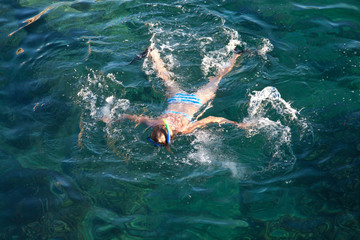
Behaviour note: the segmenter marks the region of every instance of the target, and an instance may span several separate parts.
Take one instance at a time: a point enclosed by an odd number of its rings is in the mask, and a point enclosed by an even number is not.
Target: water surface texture
[[[1,0],[0,8],[0,239],[269,239],[359,239],[360,232],[360,3],[354,0],[298,1],[199,0],[177,1],[103,0],[87,1]],[[235,45],[246,51],[234,68],[221,82],[215,99],[207,105],[206,112],[200,117],[217,116],[240,122],[252,122],[254,126],[244,130],[233,126],[212,124],[191,134],[178,137],[172,142],[171,151],[153,146],[146,140],[152,129],[126,121],[115,121],[109,125],[100,120],[105,116],[115,120],[125,113],[156,117],[166,109],[166,91],[150,59],[129,62],[151,44],[158,48],[166,66],[183,89],[191,93],[207,82],[210,77],[231,58]]]

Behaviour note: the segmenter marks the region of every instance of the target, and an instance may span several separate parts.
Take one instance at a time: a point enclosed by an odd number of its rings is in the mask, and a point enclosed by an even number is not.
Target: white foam
[[[81,88],[77,95],[82,98],[82,100],[86,109],[90,111],[90,116],[95,117],[97,113],[98,110],[96,106],[97,99],[97,95],[92,92],[91,86],[96,85],[98,85],[99,80],[98,77],[92,77],[92,75],[90,72],[87,76],[87,80],[84,85],[83,88]]]
[[[113,105],[114,101],[114,96],[109,96],[111,97],[107,97],[105,101],[106,101],[106,103],[104,107],[102,109],[102,113],[103,117],[111,118],[110,117],[111,106]]]
[[[236,46],[245,47],[247,44],[241,40],[239,33],[235,30],[225,26],[222,20],[222,26],[215,26],[219,31],[210,36],[202,36],[200,32],[192,32],[189,28],[175,30],[169,29],[159,23],[153,24],[149,24],[149,28],[153,35],[150,42],[153,47],[156,46],[165,62],[166,66],[169,70],[176,68],[179,64],[176,58],[176,53],[178,49],[189,44],[197,43],[199,47],[200,55],[202,55],[201,64],[201,70],[205,76],[214,75],[218,70],[227,66]],[[291,129],[288,125],[289,121],[298,122],[299,112],[283,99],[277,89],[272,87],[267,87],[261,91],[253,92],[250,96],[250,100],[248,112],[249,116],[244,120],[250,123],[255,123],[257,126],[246,130],[247,137],[252,137],[257,134],[262,134],[268,143],[269,147],[268,155],[274,160],[274,166],[284,167],[291,166],[296,159],[292,151],[291,142],[292,136]],[[245,169],[240,163],[236,153],[232,155],[231,151],[224,149],[225,144],[221,143],[221,137],[216,135],[213,131],[203,131],[201,130],[194,133],[195,139],[191,142],[192,149],[187,155],[186,161],[212,165],[215,162],[221,162],[222,166],[229,169],[234,177],[239,177],[245,175]],[[274,49],[269,39],[263,38],[261,44],[257,49],[258,54],[267,59],[266,55]],[[143,66],[146,74],[153,74],[155,71],[154,66],[146,59]],[[276,119],[272,119],[270,116],[274,111],[277,115]],[[181,81],[182,77],[173,75],[177,81]],[[221,47],[215,47],[216,50],[212,50],[218,43]]]
[[[112,104],[114,100],[114,96],[109,96],[111,97],[107,97],[106,100],[106,101],[108,104]]]
[[[200,43],[201,48],[204,49],[205,46],[208,45],[213,42],[213,38],[211,37],[202,37],[198,38],[198,39]]]
[[[223,26],[222,29],[224,32],[224,38],[230,38],[226,46],[217,50],[205,52],[207,50],[203,47],[207,44],[205,43],[209,43],[213,40],[210,38],[206,38],[204,43],[201,45],[203,48],[204,56],[201,64],[201,68],[205,76],[208,76],[211,72],[215,73],[226,66],[236,46],[245,46],[247,43],[242,42],[238,33],[236,30]],[[201,41],[205,38],[200,38]]]
[[[274,47],[271,43],[269,39],[265,38],[262,41],[263,45],[257,50],[257,53],[261,56],[266,60],[267,60],[267,58],[266,54],[272,51]]]
[[[246,174],[246,169],[239,161],[237,153],[233,152],[231,148],[224,149],[225,144],[223,142],[223,138],[216,132],[209,130],[199,130],[192,134],[196,138],[191,142],[192,150],[187,154],[186,163],[198,163],[207,166],[211,169],[216,165],[220,166],[222,168],[230,170],[231,174],[234,178],[243,178]]]
[[[152,63],[150,59],[149,61],[149,58],[145,58],[143,62],[143,70],[146,75],[150,76],[155,73],[154,69],[156,68],[154,67],[156,66],[152,67]],[[149,80],[151,80],[150,78]]]
[[[253,118],[257,116],[264,116],[269,109],[266,108],[266,106],[269,102],[272,106],[272,108],[276,110],[279,115],[284,116],[289,116],[293,120],[297,120],[298,111],[290,106],[291,104],[282,99],[280,94],[278,90],[274,87],[267,87],[260,91],[253,91],[253,94],[250,94],[251,100],[250,98],[249,106],[248,110],[249,118]]]
[[[236,46],[246,46],[246,43],[242,41],[237,31],[231,28],[224,26],[224,20],[221,26],[216,27],[220,30],[213,35],[215,36],[201,36],[201,32],[195,32],[191,29],[183,26],[184,29],[180,28],[175,30],[167,29],[159,23],[149,23],[148,25],[149,29],[153,34],[150,41],[152,47],[156,46],[163,58],[167,69],[171,70],[180,65],[176,58],[176,55],[172,55],[179,49],[187,45],[192,45],[196,44],[199,46],[200,54],[203,56],[201,62],[201,69],[205,76],[216,73],[220,69],[225,67],[231,57]],[[214,43],[216,44],[219,40],[221,42],[227,41],[226,45],[216,50],[208,51],[208,45]],[[150,74],[155,71],[148,71],[148,62],[144,62],[145,71]],[[177,79],[181,79],[183,76],[176,76]],[[220,38],[214,42],[214,37]]]
[[[172,54],[168,54],[170,55],[166,55],[164,58],[167,64],[167,66],[166,64],[168,70],[170,70],[174,69],[175,66],[179,64],[176,60]]]
[[[245,170],[241,165],[242,164],[234,161],[226,161],[222,163],[222,165],[224,168],[228,168],[231,172],[233,177],[236,178],[240,178],[244,176],[246,171]]]
[[[127,110],[130,104],[129,100],[125,99],[117,99],[113,95],[106,97],[107,91],[108,82],[113,82],[121,84],[121,81],[117,80],[114,74],[106,74],[91,70],[87,76],[82,86],[77,95],[80,99],[79,103],[85,111],[83,111],[81,119],[82,133],[83,139],[97,130],[97,122],[105,119],[109,121],[120,119],[122,113]],[[107,132],[110,132],[109,129],[106,129]],[[112,133],[117,132],[115,131],[111,131]]]
[[[274,87],[267,87],[260,91],[255,91],[250,95],[250,100],[248,110],[248,117],[245,121],[255,124],[256,126],[251,128],[246,131],[247,137],[252,137],[257,134],[261,134],[263,135],[268,146],[268,150],[267,154],[269,154],[271,158],[271,168],[275,170],[276,169],[290,170],[296,161],[296,158],[293,152],[292,145],[292,130],[289,125],[299,126],[302,132],[308,125],[304,119],[299,119],[299,111],[292,107],[290,103],[284,100],[281,96],[278,90]]]
[[[110,111],[109,119],[116,120],[121,118],[121,114],[127,111],[130,106],[130,101],[127,99],[117,99],[113,105]]]
[[[212,162],[214,155],[212,151],[213,148],[211,147],[212,143],[215,139],[214,135],[207,131],[198,131],[194,134],[196,138],[192,141],[191,145],[193,146],[194,150],[193,150],[189,153],[188,154],[188,158],[195,162],[204,163],[208,163],[208,164]]]

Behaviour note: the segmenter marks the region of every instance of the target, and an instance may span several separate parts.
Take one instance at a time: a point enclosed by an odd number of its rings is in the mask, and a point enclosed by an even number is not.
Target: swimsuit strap
[[[201,99],[197,96],[193,94],[177,93],[172,97],[168,99],[168,104],[179,103],[193,104],[201,106],[202,104]]]
[[[164,111],[163,114],[172,113],[176,114],[180,114],[184,116],[190,120],[190,122],[193,118],[189,115],[185,113],[181,112],[171,111]]]

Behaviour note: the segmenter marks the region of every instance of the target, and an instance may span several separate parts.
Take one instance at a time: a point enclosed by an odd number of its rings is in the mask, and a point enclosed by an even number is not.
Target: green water
[[[85,1],[1,0],[0,5],[0,183],[0,239],[359,239],[360,233],[360,100],[360,4],[356,1],[196,1],[111,1],[105,0]],[[183,89],[191,93],[207,82],[209,77],[231,57],[230,47],[237,45],[248,51],[221,82],[215,99],[202,117],[217,116],[240,122],[245,121],[258,123],[253,127],[244,131],[228,125],[212,125],[188,135],[176,137],[170,151],[153,147],[147,140],[151,130],[127,121],[107,125],[99,120],[105,113],[116,119],[126,113],[156,117],[166,109],[165,88],[154,72],[151,62],[147,59],[127,64],[152,43],[158,48],[167,66]],[[24,25],[23,21],[36,15],[51,6],[37,21],[9,36],[8,35]],[[16,55],[20,47],[25,52]]]

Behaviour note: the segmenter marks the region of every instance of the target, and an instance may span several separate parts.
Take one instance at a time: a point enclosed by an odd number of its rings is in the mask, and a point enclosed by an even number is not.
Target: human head
[[[155,145],[157,145],[157,144],[162,146],[166,146],[167,144],[167,131],[165,126],[164,125],[160,126],[158,125],[157,127],[156,125],[152,132],[149,138],[150,138]]]
[[[148,139],[151,142],[156,146],[166,146],[168,147],[171,141],[172,135],[173,137],[173,132],[170,127],[168,123],[165,119],[163,119],[164,125],[159,125],[155,127],[151,135]]]

